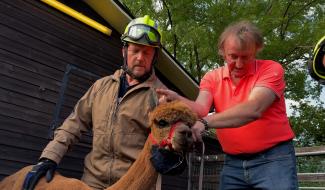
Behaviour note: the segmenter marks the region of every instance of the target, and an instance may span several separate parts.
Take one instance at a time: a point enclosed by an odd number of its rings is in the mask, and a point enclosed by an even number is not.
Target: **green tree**
[[[297,136],[297,145],[305,145],[325,144],[324,136],[319,134],[323,128],[322,134],[324,134],[324,109],[324,103],[320,99],[321,92],[324,88],[309,78],[306,66],[311,57],[311,53],[314,45],[324,34],[325,22],[325,3],[321,0],[307,0],[303,1],[285,0],[144,0],[140,1],[126,0],[120,0],[130,11],[135,16],[140,16],[148,14],[160,22],[163,32],[163,45],[199,82],[206,71],[224,65],[222,59],[218,56],[216,46],[219,35],[226,26],[233,22],[241,20],[249,20],[256,24],[263,32],[265,41],[265,49],[257,56],[261,58],[276,60],[282,64],[286,70],[286,79],[287,83],[286,94],[286,98],[297,102],[297,106],[293,106],[294,112],[290,119]]]

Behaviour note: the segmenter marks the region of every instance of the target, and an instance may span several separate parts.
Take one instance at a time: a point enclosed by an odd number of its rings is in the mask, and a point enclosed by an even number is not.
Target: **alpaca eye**
[[[169,123],[166,121],[162,119],[157,121],[156,122],[157,126],[158,124],[158,128],[159,126],[162,127],[166,127]]]

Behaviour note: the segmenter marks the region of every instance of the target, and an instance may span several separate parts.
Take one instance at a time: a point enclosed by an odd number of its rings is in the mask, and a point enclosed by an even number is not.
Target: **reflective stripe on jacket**
[[[85,158],[85,164],[84,173],[82,180],[92,187],[100,189],[111,185],[117,181],[128,169],[135,160],[142,149],[149,133],[148,118],[148,114],[158,103],[158,98],[155,89],[164,87],[154,74],[146,81],[137,85],[131,89],[124,95],[120,101],[118,99],[118,91],[122,70],[118,70],[112,75],[102,78],[95,82],[85,94],[77,103],[73,111],[60,127],[56,130],[54,138],[47,146],[40,157],[46,157],[59,163],[62,158],[70,146],[78,142],[84,132],[92,129],[93,135],[93,143],[91,151]]]

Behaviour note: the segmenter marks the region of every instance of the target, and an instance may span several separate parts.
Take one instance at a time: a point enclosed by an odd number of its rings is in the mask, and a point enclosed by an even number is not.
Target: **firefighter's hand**
[[[21,190],[33,190],[37,183],[38,183],[39,179],[43,177],[44,176],[46,177],[46,181],[49,182],[53,179],[54,173],[57,167],[57,164],[53,161],[49,159],[45,158],[41,158],[39,162],[34,166],[30,172],[28,172],[26,176],[23,185],[23,189]]]

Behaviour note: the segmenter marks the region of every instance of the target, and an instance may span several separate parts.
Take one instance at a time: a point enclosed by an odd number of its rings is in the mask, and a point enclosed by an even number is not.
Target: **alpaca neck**
[[[131,166],[125,175],[124,175],[114,184],[106,189],[107,190],[132,190],[141,189],[146,190],[151,188],[156,182],[158,174],[153,167],[150,160],[151,154],[150,152],[151,148],[151,144],[148,138],[143,149],[136,160]]]

